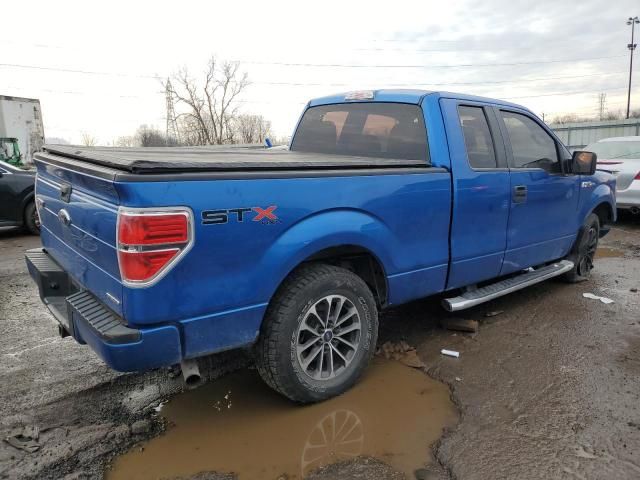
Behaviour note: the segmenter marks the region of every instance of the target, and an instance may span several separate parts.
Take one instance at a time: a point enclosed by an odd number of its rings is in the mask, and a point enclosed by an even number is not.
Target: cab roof
[[[521,109],[528,110],[528,109],[520,105],[502,100],[472,95],[442,91],[432,91],[417,89],[381,89],[377,90],[364,90],[356,92],[345,92],[312,99],[307,106],[314,106],[341,103],[352,103],[364,101],[389,102],[399,103],[420,104],[426,96],[434,96],[438,98],[447,98],[498,105],[508,106]],[[374,97],[360,100],[345,100],[346,95],[362,92],[371,92]]]

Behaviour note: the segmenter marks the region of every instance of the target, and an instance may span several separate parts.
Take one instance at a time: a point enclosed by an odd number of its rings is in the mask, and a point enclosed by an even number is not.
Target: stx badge
[[[259,222],[263,224],[274,224],[280,222],[278,216],[274,213],[278,206],[270,206],[266,208],[257,207],[243,208],[237,208],[214,210],[208,210],[202,211],[202,225],[226,224],[230,221],[242,222],[251,215],[256,214],[249,219],[255,222]]]

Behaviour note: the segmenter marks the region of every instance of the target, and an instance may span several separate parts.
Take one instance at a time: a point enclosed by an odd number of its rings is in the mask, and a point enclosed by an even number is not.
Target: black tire
[[[34,202],[32,201],[26,205],[24,212],[24,226],[31,234],[38,235],[40,234],[40,222],[37,210]]]
[[[265,382],[272,388],[295,402],[304,403],[318,402],[341,394],[353,386],[366,368],[375,350],[378,328],[378,314],[375,300],[370,289],[362,279],[347,269],[323,264],[311,264],[302,267],[289,276],[281,286],[268,307],[256,347],[256,362],[258,371]],[[320,315],[310,316],[310,311],[317,311],[321,302],[327,302],[326,324],[335,324],[335,337],[342,335],[340,321],[343,305],[348,305],[352,316],[357,323],[358,347],[352,351],[349,364],[343,355],[344,362],[339,373],[334,373],[334,362],[341,361],[334,353],[336,349],[331,345],[341,345],[331,333],[328,342],[326,335],[315,333],[318,344],[311,348],[322,347],[316,358],[316,369],[319,362],[319,376],[323,374],[323,359],[331,363],[331,374],[336,377],[315,379],[310,376],[311,367],[304,367],[300,360],[301,336],[307,331],[300,326],[311,318],[320,319]],[[340,306],[333,307],[333,296],[341,300]],[[332,308],[337,312],[332,320],[331,314]],[[327,359],[326,352],[336,360]],[[343,313],[342,318],[349,316]]]
[[[578,237],[571,252],[566,258],[574,263],[573,269],[564,275],[564,279],[571,283],[578,283],[589,279],[591,271],[594,265],[594,258],[598,244],[600,229],[600,224],[599,217],[592,212],[585,221],[579,232]]]

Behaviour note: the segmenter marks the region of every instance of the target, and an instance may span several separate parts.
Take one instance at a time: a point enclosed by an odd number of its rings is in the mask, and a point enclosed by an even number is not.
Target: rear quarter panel
[[[388,278],[390,303],[401,302],[441,290],[444,284],[448,259],[448,238],[450,199],[450,180],[447,172],[429,173],[405,174],[365,175],[310,178],[279,178],[168,182],[141,182],[116,184],[122,204],[130,207],[159,206],[188,206],[193,210],[195,221],[195,242],[190,252],[159,282],[147,288],[126,289],[123,296],[124,314],[129,323],[144,324],[211,316],[223,312],[240,312],[254,309],[263,310],[282,280],[303,260],[323,249],[341,245],[357,245],[370,250],[382,263]],[[241,208],[264,208],[275,206],[276,221],[254,221],[256,212],[245,213],[242,223],[232,214],[227,224],[202,224],[202,211]]]

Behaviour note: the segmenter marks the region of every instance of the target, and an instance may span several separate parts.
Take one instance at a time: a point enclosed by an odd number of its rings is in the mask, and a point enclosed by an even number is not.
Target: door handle
[[[523,185],[519,185],[514,187],[513,192],[513,199],[514,203],[522,203],[526,201],[527,195],[527,186]]]

